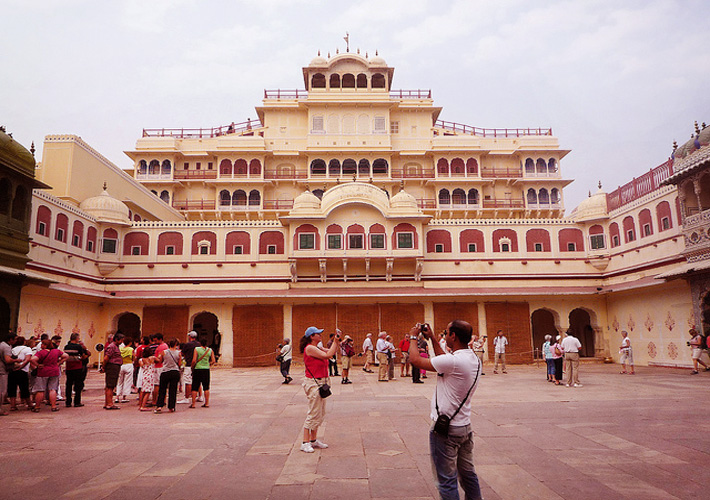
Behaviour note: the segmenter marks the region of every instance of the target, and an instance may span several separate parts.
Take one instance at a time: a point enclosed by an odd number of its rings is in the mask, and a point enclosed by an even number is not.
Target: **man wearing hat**
[[[190,331],[188,334],[188,341],[183,345],[182,354],[185,361],[185,365],[183,369],[182,379],[182,383],[185,390],[185,398],[177,402],[179,403],[192,403],[191,395],[192,393],[192,369],[191,364],[195,348],[201,345],[197,339],[198,335],[196,331]]]
[[[341,383],[344,384],[349,384],[353,383],[348,379],[349,371],[351,364],[351,358],[355,355],[355,351],[353,345],[353,339],[349,335],[345,335],[343,342],[341,345],[342,378]]]

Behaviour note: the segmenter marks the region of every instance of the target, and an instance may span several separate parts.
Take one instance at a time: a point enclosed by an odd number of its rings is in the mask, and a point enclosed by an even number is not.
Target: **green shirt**
[[[210,348],[202,347],[196,347],[192,358],[199,360],[196,362],[195,369],[209,369],[210,367],[209,363],[211,356],[211,352],[206,352],[208,353],[203,356],[206,351],[210,351]]]

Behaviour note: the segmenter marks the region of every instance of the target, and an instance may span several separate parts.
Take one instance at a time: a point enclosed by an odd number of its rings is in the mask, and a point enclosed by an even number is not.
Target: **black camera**
[[[686,346],[690,346],[691,345],[689,341],[685,343],[688,345]]]
[[[421,323],[420,326],[420,332],[423,333],[427,331],[430,331],[430,327],[428,323]]]

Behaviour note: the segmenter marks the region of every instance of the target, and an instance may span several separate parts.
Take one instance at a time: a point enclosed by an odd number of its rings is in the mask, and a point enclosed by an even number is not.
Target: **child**
[[[152,395],[155,379],[155,369],[154,364],[155,358],[151,354],[151,349],[144,349],[140,361],[140,369],[138,381],[140,395],[139,400],[139,411],[150,411],[148,404],[149,400]]]

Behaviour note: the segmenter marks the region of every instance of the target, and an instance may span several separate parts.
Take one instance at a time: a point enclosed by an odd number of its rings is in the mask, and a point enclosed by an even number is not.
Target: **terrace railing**
[[[308,178],[308,171],[304,170],[284,171],[266,170],[264,173],[264,179],[304,179]]]
[[[307,98],[308,94],[307,90],[293,89],[280,89],[270,90],[264,89],[264,99],[294,99]]]
[[[417,203],[419,208],[424,209],[433,209],[437,208],[436,199],[417,199]]]
[[[414,90],[390,90],[390,98],[397,99],[432,99],[432,94],[430,89],[427,90],[418,89]]]
[[[524,201],[521,197],[521,199],[483,199],[483,209],[509,208],[524,208]]]
[[[180,210],[184,210],[188,211],[193,210],[215,210],[215,200],[174,200],[172,204],[173,208]]]
[[[552,128],[517,128],[509,129],[483,128],[441,120],[437,120],[433,126],[452,132],[484,137],[504,138],[509,137],[534,136],[552,136]]]
[[[522,170],[519,168],[513,167],[515,168],[503,168],[485,169],[481,170],[481,178],[522,178]]]
[[[187,138],[208,138],[234,134],[241,135],[249,135],[253,133],[253,129],[261,128],[262,126],[259,120],[252,120],[250,119],[245,122],[236,123],[234,122],[228,125],[210,128],[171,128],[149,129],[143,129],[143,137],[162,137]]]
[[[434,169],[409,170],[405,169],[391,169],[391,177],[394,179],[421,178],[434,178]]]
[[[634,179],[626,184],[607,194],[607,202],[608,210],[614,210],[634,201],[658,189],[663,181],[672,175],[673,171],[673,160],[670,159],[639,177]]]
[[[175,170],[173,179],[177,180],[192,179],[217,179],[217,170]]]

